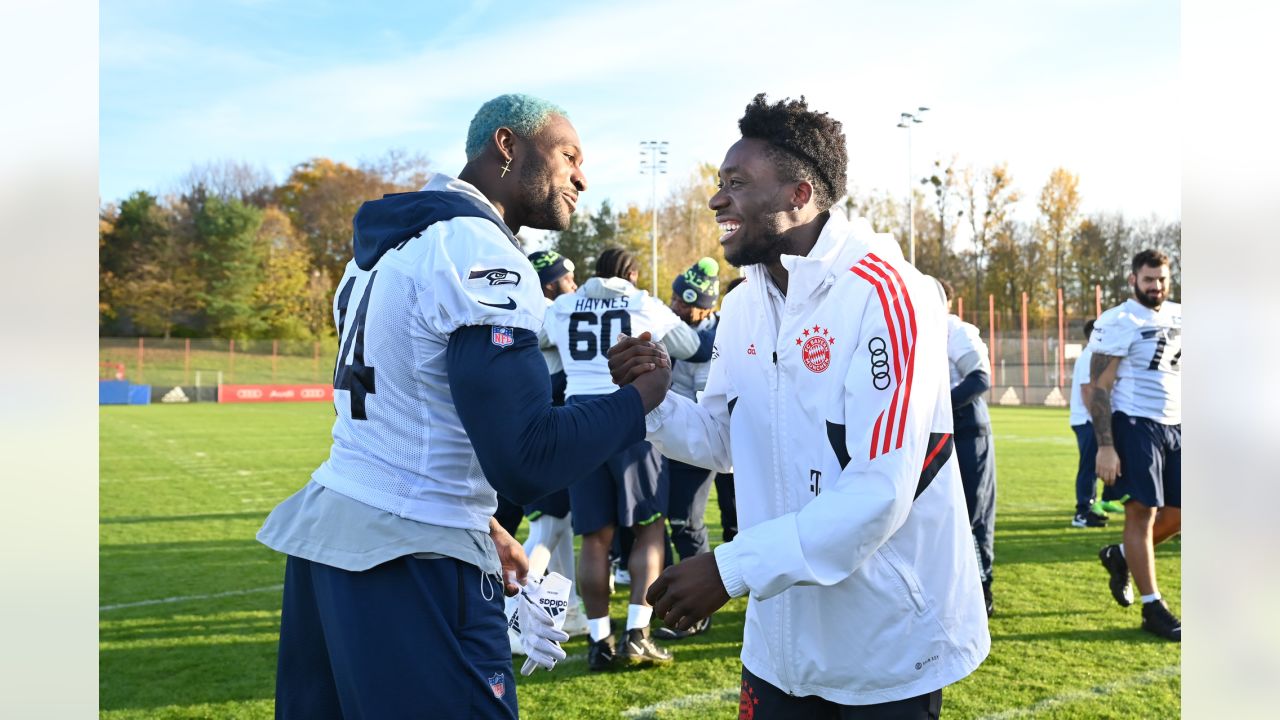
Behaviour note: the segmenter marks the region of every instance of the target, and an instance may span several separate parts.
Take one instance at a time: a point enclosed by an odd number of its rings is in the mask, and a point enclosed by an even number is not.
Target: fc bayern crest
[[[503,673],[497,673],[487,679],[495,698],[502,698],[505,694],[505,677]]]
[[[506,327],[494,326],[492,329],[491,341],[495,346],[502,347],[511,346],[514,342],[514,336],[512,327]]]
[[[802,359],[806,367],[814,373],[824,372],[831,364],[831,347],[835,342],[835,338],[831,336],[828,329],[815,324],[812,328],[806,328],[802,330],[801,336],[795,339],[796,345],[801,346]]]

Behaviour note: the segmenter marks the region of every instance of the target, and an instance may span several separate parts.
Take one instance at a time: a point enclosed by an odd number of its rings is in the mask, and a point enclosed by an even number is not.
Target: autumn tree
[[[711,257],[720,265],[722,279],[727,280],[730,273],[736,274],[724,259],[723,249],[719,242],[721,232],[709,204],[710,198],[717,192],[718,168],[708,163],[702,163],[694,168],[684,180],[671,189],[659,208],[659,243],[658,286],[653,294],[669,301],[674,279],[703,257]],[[652,271],[647,264],[640,274],[645,287],[652,284]],[[647,259],[651,251],[644,253]]]
[[[381,178],[363,170],[324,158],[314,158],[295,167],[287,179],[276,191],[276,201],[287,214],[308,248],[316,265],[335,283],[352,254],[352,219],[363,202],[381,197],[384,193],[392,190],[392,186]]]
[[[149,193],[139,190],[122,202],[120,208],[100,228],[100,285],[109,288],[106,304],[112,317],[124,320],[142,333],[169,337],[177,324],[200,308],[199,281],[195,269],[191,246],[175,233],[172,213]]]
[[[974,249],[972,255],[972,284],[975,308],[981,306],[985,284],[984,273],[988,258],[989,247],[995,235],[1011,221],[1011,214],[1015,204],[1021,199],[1020,193],[1013,187],[1011,174],[1006,163],[999,163],[984,171],[976,178],[972,167],[966,168],[963,174],[962,190],[964,203]]]
[[[316,301],[308,293],[312,272],[309,252],[296,233],[287,215],[277,207],[272,206],[263,211],[262,222],[257,233],[257,243],[264,255],[261,279],[253,291],[252,300],[260,325],[257,329],[260,334],[271,338],[292,339],[315,337],[310,320],[318,308],[308,307]]]
[[[1077,230],[1080,201],[1078,190],[1078,177],[1060,166],[1052,171],[1040,194],[1038,206],[1041,215],[1039,229],[1049,252],[1050,266],[1052,270],[1052,289],[1063,287],[1065,264],[1069,257],[1071,241]]]

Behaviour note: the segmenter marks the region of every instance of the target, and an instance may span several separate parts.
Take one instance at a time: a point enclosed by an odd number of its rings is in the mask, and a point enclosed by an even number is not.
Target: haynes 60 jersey
[[[647,331],[651,333],[654,340],[659,340],[683,322],[666,305],[623,279],[593,277],[573,294],[559,296],[547,311],[543,338],[558,349],[567,378],[566,397],[607,394],[617,389],[610,377],[607,354],[619,334],[635,336]]]

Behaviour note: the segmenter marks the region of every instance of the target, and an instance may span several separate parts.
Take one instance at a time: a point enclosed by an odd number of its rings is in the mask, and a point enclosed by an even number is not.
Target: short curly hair
[[[562,108],[545,100],[530,95],[514,93],[501,95],[488,101],[481,106],[471,121],[468,131],[465,148],[467,161],[475,160],[482,152],[495,131],[500,127],[508,127],[520,137],[529,137],[545,126],[553,114],[568,118],[568,113]]]
[[[799,100],[784,99],[772,105],[767,102],[765,93],[758,93],[748,106],[738,124],[743,137],[763,140],[769,145],[780,175],[786,181],[807,181],[814,187],[816,204],[820,211],[825,211],[846,194],[848,156],[842,124],[827,114],[809,110],[803,94]]]

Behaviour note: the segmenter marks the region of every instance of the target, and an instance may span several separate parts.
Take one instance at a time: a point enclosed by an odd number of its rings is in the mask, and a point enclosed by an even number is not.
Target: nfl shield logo
[[[497,673],[493,676],[487,679],[495,698],[502,698],[505,694],[505,677],[503,673]]]
[[[500,327],[496,326],[492,328],[491,342],[496,346],[501,347],[511,346],[514,342],[513,329],[510,327]]]

